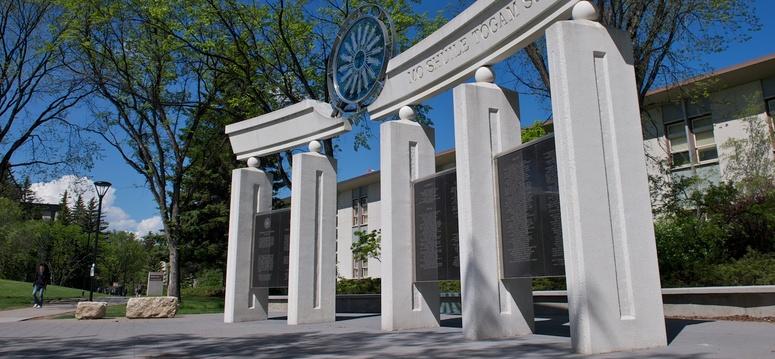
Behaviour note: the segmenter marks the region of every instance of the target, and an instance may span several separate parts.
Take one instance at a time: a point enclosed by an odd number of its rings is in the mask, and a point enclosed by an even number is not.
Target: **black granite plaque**
[[[283,288],[288,286],[289,270],[290,220],[290,208],[258,213],[255,217],[254,228],[252,267],[252,287],[279,287]]]
[[[499,198],[503,278],[564,276],[564,265],[557,169],[555,145],[553,135],[549,135],[521,146],[515,150],[496,157]]]
[[[460,276],[457,206],[457,193],[456,172],[452,170],[447,170],[430,177],[422,179],[413,183],[414,201],[414,243],[415,265],[415,281],[422,282],[426,281],[459,280]]]

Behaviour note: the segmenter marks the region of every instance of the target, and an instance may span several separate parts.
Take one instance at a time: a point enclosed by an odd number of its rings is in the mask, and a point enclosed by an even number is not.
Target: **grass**
[[[0,310],[12,309],[17,308],[32,306],[32,283],[15,281],[0,279]],[[88,291],[83,291],[79,289],[49,285],[44,293],[44,300],[47,302],[51,300],[57,300],[77,298],[83,298],[82,294],[88,297]],[[102,296],[101,295],[94,293],[98,296]]]

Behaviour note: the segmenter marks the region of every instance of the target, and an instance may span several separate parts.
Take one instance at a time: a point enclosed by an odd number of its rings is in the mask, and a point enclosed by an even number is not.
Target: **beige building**
[[[773,115],[775,111],[775,54],[735,66],[677,85],[657,90],[648,94],[643,119],[645,149],[651,160],[650,175],[669,173],[683,175],[696,175],[709,181],[732,180],[725,170],[733,150],[727,144],[730,139],[748,139],[748,123],[761,127],[771,134],[773,130]],[[656,161],[661,161],[667,171],[659,171]]]
[[[725,168],[732,150],[723,145],[730,139],[747,139],[746,118],[753,118],[755,123],[772,133],[775,113],[775,54],[770,56],[721,70],[681,84],[652,91],[646,98],[646,112],[643,116],[644,144],[650,165],[649,172],[653,175],[663,174],[696,175],[713,182],[725,179]],[[337,275],[342,278],[380,278],[380,261],[372,258],[364,262],[354,262],[351,249],[355,232],[380,230],[380,196],[379,171],[374,171],[360,176],[339,182],[337,206]],[[454,149],[436,154],[436,172],[455,167],[455,156]]]

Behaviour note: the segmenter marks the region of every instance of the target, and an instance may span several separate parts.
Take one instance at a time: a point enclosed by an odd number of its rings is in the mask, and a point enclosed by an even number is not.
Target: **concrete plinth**
[[[455,86],[453,93],[454,104],[456,159],[458,192],[458,212],[463,324],[465,338],[472,339],[501,338],[532,334],[534,320],[530,279],[501,279],[495,178],[493,156],[521,144],[517,94],[486,82]],[[486,67],[477,73],[477,77],[485,81],[493,81],[492,75]]]
[[[336,272],[336,161],[326,156],[313,152],[294,154],[292,176],[290,246],[288,296],[288,325],[311,323],[335,322]]]
[[[666,338],[651,209],[649,197],[636,83],[633,69],[632,48],[627,34],[587,20],[557,22],[546,31],[549,61],[562,219],[572,344],[576,352],[595,353],[665,346]]]
[[[437,283],[414,283],[412,197],[411,181],[435,173],[434,133],[432,129],[423,127],[407,119],[383,123],[380,128],[381,172],[381,212],[382,234],[381,325],[383,330],[399,330],[436,327],[440,326],[439,309],[439,291]],[[402,115],[411,114],[411,109],[403,108]]]
[[[251,273],[251,262],[254,217],[257,212],[270,210],[272,203],[272,183],[271,176],[255,168],[242,168],[233,170],[232,176],[229,230],[224,311],[224,322],[229,323],[258,320],[266,320],[268,310],[268,288],[252,288]]]

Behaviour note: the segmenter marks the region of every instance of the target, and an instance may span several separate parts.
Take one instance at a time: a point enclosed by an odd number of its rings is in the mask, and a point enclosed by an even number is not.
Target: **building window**
[[[364,186],[356,189],[353,189],[352,194],[352,227],[360,226],[368,224],[368,187]]]
[[[362,278],[367,278],[369,274],[368,273],[368,261],[353,261],[353,278],[359,279]]]
[[[663,117],[665,121],[665,135],[668,143],[670,164],[673,168],[715,162],[718,158],[718,152],[715,141],[713,120],[710,111],[710,104],[706,101],[695,103],[685,103],[673,105],[667,105],[663,107]]]
[[[694,136],[695,157],[698,163],[703,163],[715,160],[718,158],[718,153],[714,138],[713,123],[712,119],[710,115],[705,115],[691,120],[691,130]]]
[[[766,101],[766,105],[768,113],[770,116],[771,117],[775,117],[775,97],[767,100]]]
[[[666,128],[666,134],[669,146],[671,167],[677,167],[690,163],[688,139],[684,122],[680,122],[667,125]]]

